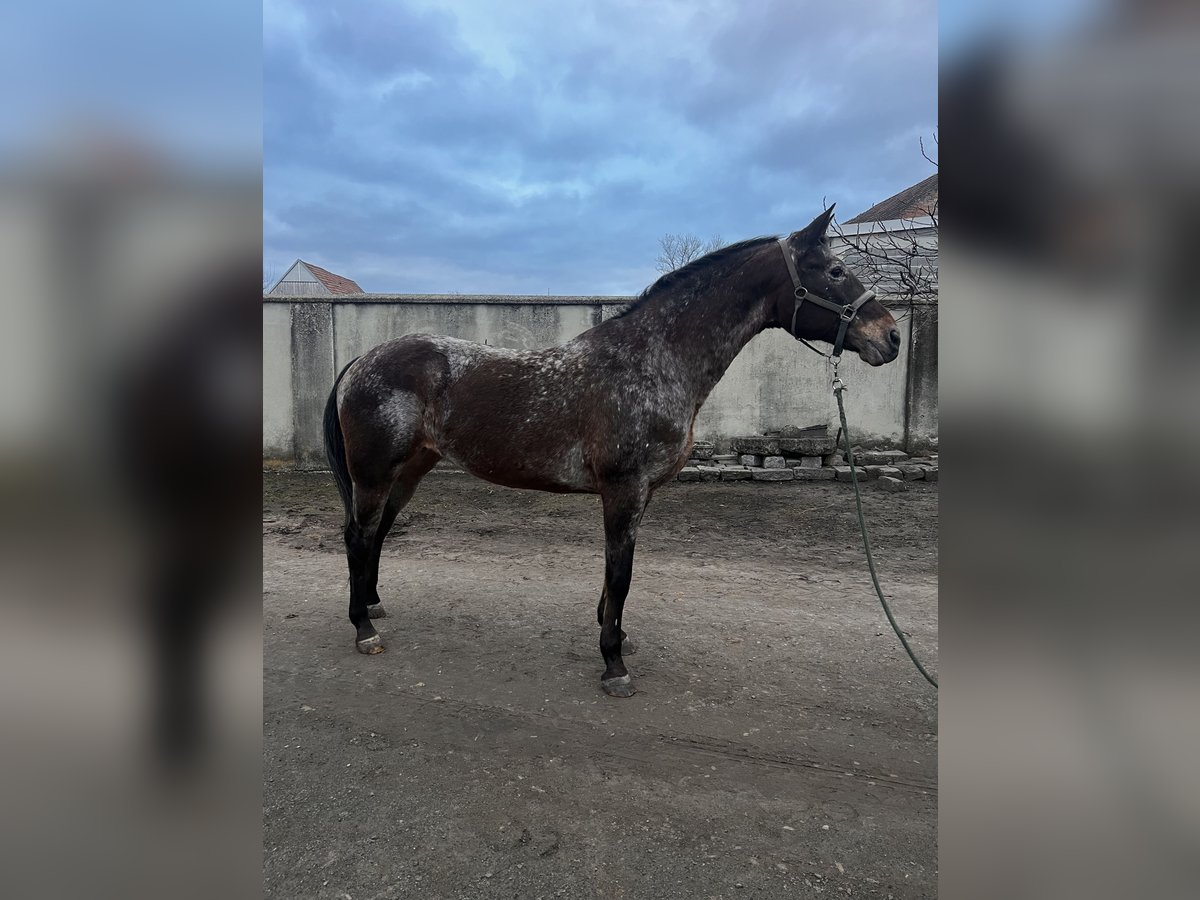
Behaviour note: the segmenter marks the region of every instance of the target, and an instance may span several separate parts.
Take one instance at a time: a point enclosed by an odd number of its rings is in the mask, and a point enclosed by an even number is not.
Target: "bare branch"
[[[923,137],[919,137],[919,141],[921,154],[928,162],[936,168],[939,168],[938,160],[932,158],[926,150]],[[934,145],[940,148],[937,132],[935,132],[932,137]]]
[[[724,246],[724,242],[720,235],[715,235],[706,242],[694,234],[671,234],[665,235],[659,239],[660,251],[655,261],[655,268],[661,273],[665,274],[675,270],[698,258]]]
[[[862,281],[894,307],[907,307],[910,313],[914,307],[936,305],[938,296],[937,205],[936,200],[932,209],[926,210],[927,218],[903,221],[887,228],[873,224],[857,233],[847,234],[839,223],[831,229],[844,245],[843,254],[848,265]],[[936,167],[938,162],[930,155],[922,138],[920,145],[922,156]],[[933,140],[935,147],[938,139],[935,133]]]
[[[848,265],[862,281],[894,307],[908,307],[910,313],[913,307],[935,305],[938,297],[937,200],[931,209],[923,210],[928,217],[918,220],[905,220],[888,228],[871,224],[869,229],[848,235],[839,223],[831,229],[844,245],[843,254]],[[922,138],[919,143],[922,156],[936,168],[939,163],[929,153]],[[936,132],[932,137],[934,146],[939,145]]]

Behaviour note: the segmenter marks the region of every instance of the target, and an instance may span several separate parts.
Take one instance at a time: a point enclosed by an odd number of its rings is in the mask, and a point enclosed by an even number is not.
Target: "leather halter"
[[[857,315],[860,307],[876,296],[874,291],[866,290],[853,302],[846,304],[840,304],[809,291],[802,285],[792,258],[792,254],[784,238],[780,238],[778,242],[783,253],[794,287],[795,298],[790,331],[794,338],[801,340],[796,333],[796,319],[802,305],[806,300],[838,314],[840,321],[831,356],[840,358],[844,341],[849,325]]]

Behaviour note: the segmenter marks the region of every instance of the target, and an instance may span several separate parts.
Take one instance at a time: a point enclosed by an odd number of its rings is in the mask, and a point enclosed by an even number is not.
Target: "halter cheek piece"
[[[808,301],[838,314],[840,321],[831,356],[840,357],[848,327],[857,315],[860,308],[867,302],[875,297],[875,292],[866,289],[854,302],[845,305],[837,303],[808,291],[801,283],[786,240],[781,238],[778,242],[780,246],[795,289],[795,298],[790,332],[798,340],[802,340],[796,333],[796,325],[797,317],[803,303]]]

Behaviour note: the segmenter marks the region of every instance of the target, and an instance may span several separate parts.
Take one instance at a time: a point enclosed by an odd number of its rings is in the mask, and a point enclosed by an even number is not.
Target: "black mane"
[[[636,300],[614,318],[626,315],[639,308],[648,301],[686,282],[695,282],[706,276],[711,276],[732,258],[744,252],[778,240],[778,236],[760,236],[725,246],[692,261],[670,272],[663,275],[640,293]]]

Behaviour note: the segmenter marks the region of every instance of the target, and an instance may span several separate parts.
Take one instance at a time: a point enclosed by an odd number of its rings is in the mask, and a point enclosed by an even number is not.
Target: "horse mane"
[[[640,293],[633,303],[613,318],[624,316],[643,306],[649,301],[686,283],[693,283],[716,273],[721,266],[740,254],[778,240],[778,236],[763,236],[745,240],[720,248],[663,275]]]

